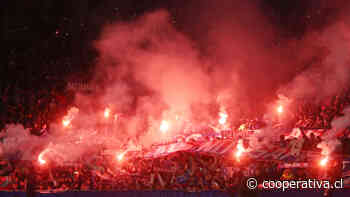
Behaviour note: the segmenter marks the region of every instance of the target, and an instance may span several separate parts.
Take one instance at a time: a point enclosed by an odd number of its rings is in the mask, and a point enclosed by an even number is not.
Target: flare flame
[[[329,160],[328,156],[324,157],[326,158],[321,159],[319,164],[321,165],[319,166],[325,167],[327,164]]]
[[[105,118],[109,118],[111,110],[108,108],[106,108],[104,112],[104,116]]]
[[[239,161],[240,161],[240,158],[245,151],[245,149],[243,145],[243,141],[241,138],[238,142],[237,146],[237,150],[235,154],[236,159]]]
[[[279,107],[278,105],[277,112],[280,114],[284,112],[283,106],[281,104]]]
[[[220,119],[219,117],[219,124],[222,125],[226,124],[227,119],[228,115],[224,112],[220,112],[219,115]]]
[[[45,159],[43,158],[45,154],[50,150],[48,149],[46,149],[40,153],[38,157],[38,161],[40,165],[43,165],[47,163]]]
[[[168,121],[163,120],[161,123],[160,127],[160,131],[164,133],[168,131],[170,126]]]

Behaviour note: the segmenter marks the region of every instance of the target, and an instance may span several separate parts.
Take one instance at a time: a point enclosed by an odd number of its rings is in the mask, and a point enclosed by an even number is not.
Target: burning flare
[[[277,112],[281,114],[281,112],[282,114],[284,110],[282,105],[280,105],[279,107],[278,105]]]
[[[75,117],[79,111],[79,109],[75,107],[73,107],[69,110],[67,115],[63,117],[62,123],[63,127],[68,127],[71,123],[71,122]]]
[[[105,118],[109,118],[111,110],[108,108],[106,108],[104,112],[104,116]]]
[[[62,124],[64,127],[68,127],[70,124],[70,120],[62,120]]]
[[[318,149],[319,147],[322,151],[321,150],[321,155],[324,157],[319,161],[319,165],[322,167],[326,167],[329,161],[329,155],[331,154],[332,150],[331,150],[329,145],[331,144],[328,144],[332,142],[329,141],[324,141],[320,143],[317,146]]]
[[[43,165],[47,163],[46,160],[43,159],[44,155],[48,152],[49,152],[49,149],[46,149],[40,153],[38,157],[38,161],[40,165]]]
[[[238,130],[241,131],[245,130],[246,126],[247,125],[244,124],[240,125],[240,126]]]
[[[237,150],[235,154],[236,159],[239,161],[240,161],[241,154],[242,155],[245,151],[245,149],[243,145],[243,141],[241,138],[238,142],[237,146]]]
[[[170,126],[168,121],[163,120],[161,123],[160,127],[160,131],[164,133],[168,131]]]
[[[124,152],[117,154],[116,157],[118,161],[122,161],[124,157],[124,155],[125,155],[127,151],[124,151]]]
[[[328,156],[324,157],[323,159],[321,159],[319,164],[321,165],[319,166],[325,167],[327,164],[329,160]]]
[[[224,112],[220,112],[219,115],[220,119],[219,117],[219,124],[224,125],[226,123],[228,115]]]

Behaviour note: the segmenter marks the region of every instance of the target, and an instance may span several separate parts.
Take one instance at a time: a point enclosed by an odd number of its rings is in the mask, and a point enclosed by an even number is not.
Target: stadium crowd
[[[316,170],[307,168],[300,168],[286,169],[278,167],[277,163],[272,161],[256,162],[243,161],[244,163],[239,164],[234,161],[221,157],[210,155],[179,152],[168,156],[154,159],[143,159],[137,158],[113,165],[102,157],[89,164],[81,163],[75,164],[71,166],[58,166],[52,165],[45,167],[35,165],[29,162],[17,162],[12,166],[4,163],[1,179],[1,187],[5,190],[25,190],[48,191],[89,191],[93,190],[108,191],[143,190],[173,190],[193,192],[218,190],[219,191],[236,191],[240,189],[246,189],[245,181],[250,177],[255,177],[259,180],[281,180],[315,178],[323,175]]]
[[[7,190],[29,190],[52,191],[79,190],[176,190],[195,191],[218,190],[234,190],[246,188],[244,180],[249,177],[258,177],[258,179],[294,179],[298,178],[302,179],[321,176],[320,169],[314,169],[314,164],[306,168],[300,168],[286,169],[280,166],[278,162],[272,160],[262,161],[246,160],[238,162],[230,157],[199,153],[183,152],[177,152],[160,158],[147,159],[140,157],[129,158],[118,162],[114,162],[102,155],[90,162],[83,162],[87,159],[82,158],[80,162],[70,165],[60,165],[52,163],[42,166],[30,161],[14,161],[2,160],[0,174],[0,187]],[[0,116],[2,129],[8,123],[19,123],[31,129],[32,134],[40,135],[50,122],[54,121],[65,113],[64,109],[69,107],[72,98],[71,93],[63,88],[46,88],[38,90],[36,95],[29,90],[25,91],[15,85],[3,88],[1,92],[1,112]],[[327,129],[331,127],[331,122],[335,117],[343,115],[342,111],[350,102],[350,97],[347,93],[334,97],[329,101],[317,106],[302,102],[294,113],[293,128],[301,128],[301,138],[305,138],[301,150],[320,152],[316,145],[323,140],[312,133],[309,137],[304,133],[304,128],[315,129]],[[348,154],[350,145],[347,131],[341,139],[344,148],[338,154]],[[337,167],[329,168],[332,172],[327,175],[336,178],[341,176],[340,160],[333,163]],[[294,143],[294,138],[284,138],[287,136],[281,136],[278,146],[287,147]],[[255,128],[261,121],[244,121],[248,128]],[[238,126],[232,130],[238,130]]]

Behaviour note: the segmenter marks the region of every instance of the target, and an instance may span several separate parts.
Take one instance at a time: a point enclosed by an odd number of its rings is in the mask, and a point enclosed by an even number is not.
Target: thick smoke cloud
[[[312,32],[305,37],[303,41],[306,43],[310,43],[319,49],[312,51],[315,52],[320,51],[315,54],[313,62],[309,62],[310,66],[299,74],[289,83],[280,90],[288,96],[294,98],[324,99],[326,97],[333,96],[346,89],[349,81],[350,67],[348,54],[350,50],[350,41],[347,33],[349,30],[349,26],[347,26],[343,23],[339,22],[325,29],[321,32]]]
[[[101,77],[107,77],[109,85],[104,81],[104,86],[107,86],[107,91],[101,97],[104,104],[116,104],[115,109],[127,106],[131,109],[136,107],[131,130],[136,130],[141,127],[145,119],[152,122],[149,118],[164,119],[174,118],[169,115],[181,115],[181,118],[188,119],[193,115],[191,110],[193,105],[202,103],[206,104],[210,103],[213,98],[211,94],[212,85],[208,75],[204,70],[202,66],[203,63],[193,42],[183,34],[178,32],[170,22],[170,15],[164,10],[160,10],[146,15],[133,22],[125,23],[119,23],[106,27],[96,45],[101,55],[101,67],[98,67],[97,71],[102,73]],[[121,83],[123,87],[127,87],[130,91],[121,93],[118,87]],[[114,100],[125,100],[123,105],[114,102]],[[150,94],[142,94],[145,91]],[[138,84],[138,88],[134,84]]]
[[[10,125],[3,149],[4,154],[12,154],[17,151],[27,156],[36,147],[48,147],[65,160],[75,160],[85,153],[95,150],[99,147],[117,150],[130,139],[137,140],[141,144],[147,146],[176,135],[187,124],[195,128],[199,125],[213,125],[217,124],[219,110],[229,112],[229,121],[236,121],[242,114],[255,115],[265,113],[266,105],[280,104],[276,95],[281,94],[286,96],[288,101],[301,98],[321,98],[333,95],[344,88],[348,82],[349,70],[347,53],[349,49],[348,25],[344,19],[320,30],[311,30],[301,39],[284,38],[276,25],[270,23],[265,14],[259,7],[258,1],[233,1],[225,0],[219,2],[204,0],[199,4],[187,3],[180,19],[180,27],[174,27],[169,11],[159,10],[145,14],[132,21],[118,21],[103,28],[99,37],[94,44],[99,54],[93,82],[100,87],[93,95],[77,94],[75,104],[79,108],[79,112],[71,123],[73,128],[64,128],[60,125],[52,125],[50,134],[39,139],[22,133],[28,133],[22,127]],[[108,107],[121,123],[109,122],[103,118],[103,110]],[[166,134],[159,133],[159,127],[163,120],[167,120],[173,129]],[[270,126],[260,131],[259,136],[272,137],[276,130]],[[275,113],[268,111],[268,115]]]
[[[111,57],[113,61],[118,62],[118,68],[130,74],[137,82],[141,83],[146,87],[159,94],[167,105],[171,108],[182,111],[189,108],[189,104],[201,101],[205,102],[209,96],[209,81],[208,77],[200,67],[201,64],[198,53],[195,49],[193,43],[182,34],[177,32],[169,22],[170,18],[166,11],[159,11],[148,15],[131,24],[119,24],[106,28],[97,46],[102,55]],[[113,73],[114,77],[120,73]]]
[[[256,1],[247,1],[243,2],[233,1],[222,1],[218,4],[212,1],[202,1],[201,5],[194,5],[189,8],[188,14],[184,20],[190,19],[187,26],[193,25],[194,29],[189,33],[199,43],[203,57],[207,62],[206,66],[213,84],[215,84],[217,94],[225,93],[231,99],[226,99],[227,104],[234,108],[236,113],[242,112],[261,111],[263,107],[264,99],[272,96],[277,84],[283,80],[286,73],[293,71],[282,63],[286,61],[278,47],[274,44],[279,35],[275,28],[267,19],[259,8]]]
[[[314,101],[319,101],[327,97],[333,96],[349,88],[348,87],[350,70],[348,54],[350,50],[350,38],[348,35],[350,28],[348,13],[349,9],[348,3],[341,0],[337,1],[331,2],[322,1],[314,2],[310,5],[315,4],[317,8],[311,16],[315,23],[322,23],[321,28],[312,28],[316,25],[311,24],[304,36],[295,44],[298,50],[296,54],[300,60],[301,57],[300,65],[303,67],[297,75],[286,85],[280,88],[280,92],[285,94],[293,98],[308,98]],[[308,56],[311,58],[304,58]],[[313,15],[318,15],[317,17]]]

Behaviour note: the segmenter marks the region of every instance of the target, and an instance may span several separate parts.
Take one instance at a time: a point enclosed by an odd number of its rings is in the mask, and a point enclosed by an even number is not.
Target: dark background
[[[186,33],[186,28],[182,23],[181,18],[185,6],[190,2],[185,0],[104,0],[100,1],[94,0],[15,0],[4,0],[1,6],[1,64],[1,83],[16,83],[21,80],[23,84],[34,83],[31,78],[47,78],[47,76],[61,78],[74,73],[89,73],[96,54],[90,42],[96,39],[101,28],[104,24],[122,20],[131,20],[145,12],[160,8],[166,8],[172,15],[175,25]],[[297,38],[302,36],[308,29],[313,28],[319,29],[330,23],[336,16],[340,7],[348,1],[342,0],[333,1],[321,0],[260,0],[258,2],[261,8],[284,36]],[[200,3],[200,1],[191,0],[192,4]]]

